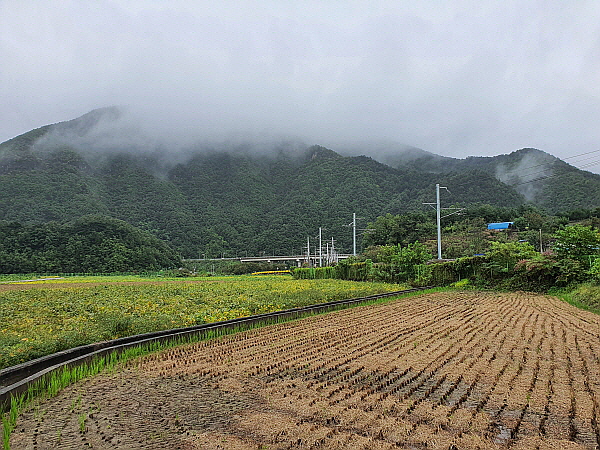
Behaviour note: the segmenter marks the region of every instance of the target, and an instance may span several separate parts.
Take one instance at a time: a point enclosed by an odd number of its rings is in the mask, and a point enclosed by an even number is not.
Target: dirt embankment
[[[82,382],[23,414],[11,439],[12,449],[259,449],[507,449],[594,449],[600,442],[598,419],[600,396],[600,317],[576,309],[553,298],[524,293],[500,294],[467,292],[430,294],[368,307],[362,307],[244,333],[148,356],[119,371]]]

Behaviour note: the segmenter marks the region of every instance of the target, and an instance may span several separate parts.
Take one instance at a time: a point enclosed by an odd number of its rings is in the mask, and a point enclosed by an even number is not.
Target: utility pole
[[[322,267],[322,229],[323,228],[319,227],[319,267]]]
[[[436,203],[423,203],[426,205],[435,205],[436,207],[437,236],[437,257],[440,261],[442,259],[441,244],[441,218],[447,217],[451,215],[456,214],[465,209],[466,208],[441,208],[440,201],[440,189],[444,189],[448,190],[448,187],[443,187],[436,183]],[[447,210],[457,210],[453,212],[442,217],[441,212],[442,209]]]
[[[442,259],[441,244],[441,220],[440,197],[440,185],[436,183],[436,202],[437,206],[436,210],[437,230],[437,241],[438,259],[440,260]]]
[[[337,254],[335,250],[335,246],[334,243],[335,241],[333,237],[331,237],[331,242],[327,241],[326,244],[325,265],[329,266],[338,262]]]
[[[426,205],[436,205],[436,214],[437,236],[437,259],[442,260],[441,245],[441,218],[440,195],[440,188],[447,189],[446,187],[442,187],[438,184],[436,184],[436,203],[423,203]]]
[[[334,246],[334,239],[332,236],[331,241],[331,264],[339,262],[337,260],[337,259]]]
[[[353,223],[352,221],[353,229],[353,256],[356,256],[356,213],[353,213]]]
[[[311,266],[310,259],[310,236],[308,236],[307,239],[307,264],[309,268]]]

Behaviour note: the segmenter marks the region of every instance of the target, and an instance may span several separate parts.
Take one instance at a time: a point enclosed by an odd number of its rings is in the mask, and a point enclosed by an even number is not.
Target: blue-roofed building
[[[489,223],[487,229],[490,230],[505,230],[514,228],[514,222],[501,222],[499,223]]]

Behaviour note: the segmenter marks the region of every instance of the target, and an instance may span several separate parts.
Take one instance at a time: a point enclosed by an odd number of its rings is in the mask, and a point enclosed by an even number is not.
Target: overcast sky
[[[342,140],[391,140],[447,156],[494,155],[532,146],[563,158],[600,149],[600,1],[528,0],[409,0],[372,1],[330,0],[259,0],[247,1],[209,0],[0,0],[0,142],[42,125],[71,119],[98,107],[127,104],[152,130],[179,135],[200,135],[232,131],[302,136],[310,144],[327,144]],[[579,166],[589,163],[593,155],[567,161]]]

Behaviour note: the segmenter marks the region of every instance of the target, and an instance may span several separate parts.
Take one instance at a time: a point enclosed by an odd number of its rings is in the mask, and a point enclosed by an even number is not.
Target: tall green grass
[[[562,299],[568,303],[578,308],[590,311],[600,315],[600,286],[590,283],[579,285],[571,289],[550,290],[550,294],[554,295]]]

